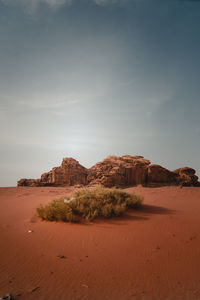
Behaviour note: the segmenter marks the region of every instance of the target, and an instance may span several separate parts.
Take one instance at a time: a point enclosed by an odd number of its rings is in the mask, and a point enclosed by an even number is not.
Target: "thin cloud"
[[[33,111],[38,110],[53,111],[54,113],[58,113],[59,112],[57,111],[54,110],[61,110],[59,113],[62,113],[64,108],[73,107],[71,106],[76,106],[85,101],[76,99],[70,100],[66,100],[68,99],[61,101],[54,102],[56,101],[49,102],[51,101],[40,101],[42,100],[36,101],[37,100],[29,101],[25,101],[21,100],[17,102],[18,109],[19,108],[26,110],[31,110]]]
[[[98,5],[104,6],[116,4],[125,4],[131,1],[129,0],[91,0],[93,1]],[[139,0],[135,0],[133,1],[137,1]]]
[[[16,1],[10,0],[0,0],[4,5],[13,6],[19,6],[23,8],[28,14],[33,15],[34,15],[40,5],[43,4],[47,5],[50,9],[55,10],[59,8],[64,5],[70,5],[72,2],[72,0],[14,0]]]
[[[51,9],[57,9],[64,5],[71,5],[71,4],[76,2],[78,0],[14,0],[16,1],[10,0],[0,0],[3,4],[11,6],[18,6],[25,7],[26,11],[30,13],[30,14],[35,13],[40,4],[44,4],[48,6]],[[115,4],[124,4],[131,0],[92,0],[91,1],[96,3],[94,4],[101,6],[105,6]],[[135,0],[133,1],[137,1],[139,0]],[[83,1],[85,0],[81,0]]]
[[[94,0],[94,2],[98,5],[104,5],[115,4],[121,2],[118,0]]]
[[[49,5],[50,7],[59,6],[65,4],[71,4],[72,0],[14,0],[16,1],[10,0],[1,0],[4,4],[11,5],[30,5],[32,6],[42,4],[42,3],[45,4]]]

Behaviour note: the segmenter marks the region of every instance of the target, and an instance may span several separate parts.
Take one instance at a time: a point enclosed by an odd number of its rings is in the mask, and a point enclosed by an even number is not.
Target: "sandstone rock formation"
[[[172,185],[177,182],[176,180],[177,174],[174,173],[165,168],[161,167],[163,166],[152,164],[154,165],[149,165],[147,169],[147,180],[148,186],[152,186],[165,185]]]
[[[187,167],[182,167],[184,168],[180,168],[173,171],[177,176],[177,178],[176,179],[178,184],[184,186],[200,186],[200,182],[198,182],[198,176],[195,175],[195,170],[191,168]]]
[[[86,185],[87,183],[88,170],[84,167],[80,165],[78,161],[72,158],[64,158],[62,162],[61,166],[53,168],[52,170],[46,173],[42,174],[40,179],[22,179],[18,181],[18,186],[68,186],[72,186],[78,184]]]
[[[40,179],[20,179],[17,183],[18,186],[33,186],[31,187],[36,186],[41,186],[41,182]]]
[[[56,167],[51,170],[50,172],[42,174],[41,178],[41,182],[44,184],[57,185],[66,185],[71,186],[77,184],[84,184],[84,186],[87,182],[87,178],[88,172],[86,168],[81,165],[80,165],[78,161],[72,158],[64,158],[60,167]]]
[[[116,186],[128,186],[141,184],[146,185],[147,177],[147,167],[150,163],[150,161],[145,159],[141,156],[135,156],[125,155],[121,157],[115,156],[109,156],[101,162],[97,163],[93,167],[89,169],[88,182],[90,184],[101,184],[107,187]]]
[[[140,185],[147,186],[179,185],[186,186],[200,186],[194,169],[187,167],[181,168],[174,171],[170,171],[158,165],[151,165],[149,160],[145,159],[141,156],[125,155],[121,157],[117,156],[109,156],[101,162],[96,163],[94,166],[88,169],[80,165],[78,161],[72,158],[64,158],[62,162],[61,166],[53,168],[52,170],[46,173],[42,174],[40,179],[22,179],[18,181],[18,186],[62,186],[85,185],[93,185],[100,184],[106,187],[123,187]]]

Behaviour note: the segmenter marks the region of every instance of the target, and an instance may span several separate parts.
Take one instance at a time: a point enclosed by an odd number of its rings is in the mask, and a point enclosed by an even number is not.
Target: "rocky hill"
[[[173,171],[171,171],[159,165],[151,164],[150,161],[140,156],[125,155],[121,157],[117,156],[109,156],[101,162],[96,163],[94,166],[88,169],[80,165],[78,161],[72,158],[64,158],[62,162],[61,166],[53,168],[52,170],[46,173],[42,174],[40,179],[21,179],[17,182],[18,186],[68,186],[81,185],[83,186],[100,184],[106,187],[124,187],[140,185],[147,186],[179,185],[186,186],[200,186],[194,169],[187,167],[180,168]]]

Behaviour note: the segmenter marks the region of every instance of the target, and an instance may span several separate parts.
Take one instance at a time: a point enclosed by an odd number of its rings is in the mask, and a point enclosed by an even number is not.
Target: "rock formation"
[[[86,185],[87,183],[88,170],[84,167],[80,165],[78,161],[72,158],[64,158],[62,162],[61,166],[53,168],[52,170],[46,173],[42,174],[40,179],[22,179],[18,181],[18,186],[68,186],[72,186],[78,184]]]
[[[147,182],[149,186],[167,185],[172,185],[177,183],[176,177],[177,179],[177,174],[174,173],[163,167],[162,166],[153,164],[154,165],[149,165],[147,169]]]
[[[97,163],[93,167],[89,169],[88,180],[88,184],[101,184],[107,187],[116,186],[128,186],[141,184],[146,185],[147,181],[147,167],[150,163],[150,161],[145,159],[141,156],[135,156],[125,155],[121,157],[115,156],[109,156],[101,162]]]
[[[42,174],[40,179],[22,179],[18,181],[18,186],[56,186],[91,185],[100,184],[106,187],[124,187],[140,185],[147,186],[179,185],[186,186],[200,186],[194,169],[187,167],[181,168],[174,171],[170,171],[159,165],[151,165],[149,160],[145,159],[141,156],[125,155],[121,157],[117,156],[109,156],[101,162],[96,163],[94,166],[88,169],[80,165],[78,161],[72,158],[64,158],[62,162],[61,166],[53,168],[52,170],[46,173]]]
[[[50,172],[42,174],[41,179],[41,183],[44,185],[63,185],[72,186],[76,184],[83,184],[83,185],[87,184],[87,178],[88,172],[86,168],[81,165],[80,165],[78,161],[72,158],[64,158],[60,167],[56,167],[51,170]]]
[[[184,168],[180,168],[173,171],[177,176],[177,182],[179,185],[186,186],[200,186],[200,182],[198,182],[198,176],[195,175],[195,170],[191,168],[187,167],[182,167]]]

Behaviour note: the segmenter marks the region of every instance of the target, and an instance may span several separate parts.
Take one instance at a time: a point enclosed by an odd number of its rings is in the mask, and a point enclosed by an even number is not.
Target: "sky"
[[[196,0],[14,0],[0,0],[0,171],[0,186],[16,186],[16,182],[21,178],[40,178],[41,174],[48,171],[53,167],[60,165],[63,157],[72,157],[88,168],[109,155],[140,155],[171,170],[185,166],[194,167],[200,177],[200,16],[200,1]]]

